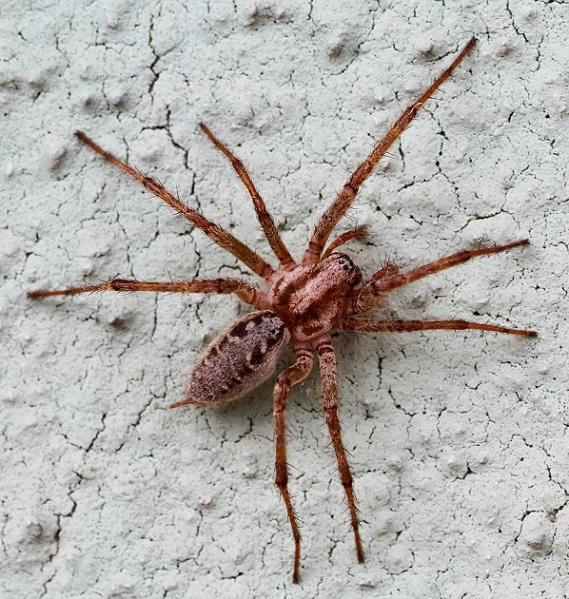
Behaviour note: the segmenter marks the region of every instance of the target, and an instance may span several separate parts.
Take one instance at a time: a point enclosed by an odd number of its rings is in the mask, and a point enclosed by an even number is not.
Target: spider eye
[[[337,256],[338,263],[343,269],[343,270],[352,272],[358,268],[354,263],[349,256],[343,253],[333,253],[332,256]]]
[[[347,254],[338,252],[336,253],[332,253],[327,260],[329,260],[328,264],[337,272],[339,271],[344,273],[341,278],[346,280],[350,285],[354,285],[360,281],[362,277],[362,274],[360,269]]]

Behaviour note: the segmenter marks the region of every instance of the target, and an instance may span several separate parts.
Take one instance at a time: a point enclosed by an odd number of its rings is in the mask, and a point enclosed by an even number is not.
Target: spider
[[[277,376],[274,388],[275,483],[284,501],[294,541],[293,582],[299,582],[301,535],[288,487],[288,475],[285,420],[288,396],[291,388],[307,378],[313,367],[316,354],[320,369],[323,408],[349,510],[358,562],[364,561],[352,475],[343,443],[338,413],[338,379],[335,353],[330,334],[331,329],[364,333],[408,332],[439,329],[450,330],[470,329],[532,337],[536,332],[459,320],[430,321],[363,318],[380,306],[388,293],[422,278],[483,255],[497,253],[529,244],[527,238],[507,244],[461,251],[401,273],[395,264],[389,263],[365,280],[360,269],[347,254],[334,251],[351,240],[366,237],[366,226],[358,226],[338,236],[326,247],[333,230],[352,205],[360,188],[390,147],[404,131],[424,104],[452,73],[477,42],[473,36],[449,66],[415,102],[407,108],[351,176],[317,223],[301,261],[296,262],[282,240],[273,220],[242,162],[203,124],[199,125],[207,137],[229,160],[251,197],[258,220],[280,267],[276,269],[248,246],[167,191],[159,182],[137,170],[103,149],[81,131],[75,132],[78,138],[108,161],[124,171],[206,234],[212,240],[247,266],[264,281],[267,291],[235,278],[161,282],[118,279],[96,284],[60,290],[36,290],[27,294],[33,298],[110,290],[120,292],[150,291],[162,292],[233,294],[258,310],[239,318],[218,335],[204,351],[189,376],[186,398],[169,406],[220,407],[243,397],[271,376],[286,345],[290,343],[294,352],[294,363]]]

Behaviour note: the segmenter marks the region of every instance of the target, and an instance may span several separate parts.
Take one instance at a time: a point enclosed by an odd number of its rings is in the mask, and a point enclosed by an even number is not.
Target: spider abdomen
[[[278,360],[290,338],[289,332],[277,315],[270,311],[266,310],[248,314],[232,323],[211,342],[193,368],[189,376],[187,399],[172,406],[191,405],[198,407],[219,407],[242,397],[257,387],[269,377],[274,371]]]

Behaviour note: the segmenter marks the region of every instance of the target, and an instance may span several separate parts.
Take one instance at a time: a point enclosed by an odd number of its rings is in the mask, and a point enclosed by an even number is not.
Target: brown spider
[[[313,352],[317,353],[321,375],[322,403],[350,513],[358,561],[364,560],[351,473],[342,440],[338,411],[338,388],[336,358],[329,333],[333,329],[366,333],[405,332],[436,329],[455,330],[474,329],[532,337],[536,332],[458,320],[428,321],[383,320],[355,317],[376,310],[387,293],[427,276],[485,254],[492,254],[529,244],[527,239],[504,245],[462,251],[400,274],[395,264],[388,264],[362,283],[362,272],[345,253],[332,252],[350,240],[366,236],[366,227],[359,226],[339,236],[325,249],[332,231],[351,206],[362,184],[429,98],[451,74],[476,43],[473,37],[452,63],[414,103],[406,109],[381,141],[355,171],[316,225],[301,263],[295,261],[284,244],[269,212],[241,161],[220,142],[203,123],[199,126],[217,148],[227,157],[250,194],[261,227],[281,267],[278,271],[251,249],[227,231],[183,203],[154,179],[145,175],[104,150],[82,132],[75,132],[78,138],[110,162],[129,174],[263,279],[268,289],[264,291],[240,279],[226,278],[173,282],[154,282],[117,279],[97,284],[63,290],[36,290],[27,294],[33,298],[110,290],[126,292],[138,291],[233,294],[259,310],[240,318],[219,334],[205,350],[190,374],[186,399],[170,406],[218,407],[241,398],[271,376],[286,345],[290,342],[295,354],[295,362],[277,377],[274,389],[274,422],[276,455],[275,482],[284,500],[295,544],[293,581],[298,583],[300,564],[300,532],[288,488],[285,417],[289,390],[309,376],[313,366]]]

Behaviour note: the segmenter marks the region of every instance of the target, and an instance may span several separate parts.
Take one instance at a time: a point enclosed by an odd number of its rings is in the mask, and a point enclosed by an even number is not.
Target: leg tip
[[[526,238],[525,238],[512,243],[505,246],[509,249],[517,247],[524,247],[529,245],[530,244],[530,240]]]
[[[35,299],[47,297],[57,295],[62,295],[62,291],[44,290],[36,290],[34,291],[30,291],[26,293],[27,297],[30,299]]]
[[[537,337],[538,335],[537,331],[525,330],[516,329],[512,329],[510,332],[518,335],[533,338]]]

